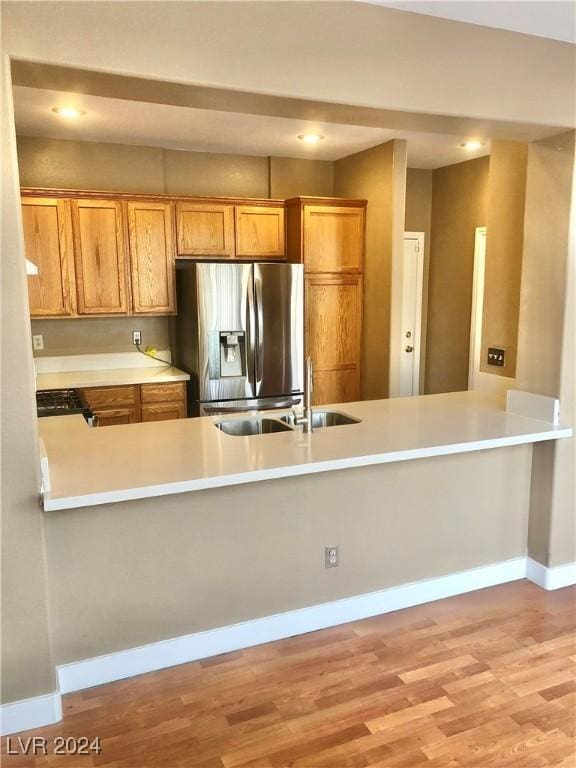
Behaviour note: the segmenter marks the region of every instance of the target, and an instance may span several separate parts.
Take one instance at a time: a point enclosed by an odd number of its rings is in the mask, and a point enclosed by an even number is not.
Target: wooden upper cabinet
[[[176,204],[177,221],[178,256],[213,257],[232,257],[234,253],[234,205],[186,202]]]
[[[305,205],[304,210],[304,249],[306,269],[309,272],[361,272],[363,268],[364,236],[364,208],[311,205]]]
[[[167,314],[175,312],[175,255],[172,213],[174,208],[168,203],[147,202],[128,202],[127,206],[132,294],[132,309],[135,314]]]
[[[73,315],[75,311],[75,297],[73,288],[74,272],[70,202],[61,200],[37,198],[22,198],[22,210],[25,253],[26,259],[38,269],[38,275],[27,275],[30,312],[32,317],[63,317]]]
[[[253,259],[260,258],[284,258],[285,251],[284,232],[284,207],[242,205],[235,208],[236,226],[236,257]]]
[[[74,235],[78,314],[90,315],[107,314],[128,314],[128,296],[124,226],[121,203],[113,200],[79,199],[72,201],[72,218]]]
[[[305,280],[306,320],[306,353],[311,356],[314,366],[314,404],[346,402],[360,399],[360,381],[362,318],[362,279],[361,275],[332,273],[308,275]]]

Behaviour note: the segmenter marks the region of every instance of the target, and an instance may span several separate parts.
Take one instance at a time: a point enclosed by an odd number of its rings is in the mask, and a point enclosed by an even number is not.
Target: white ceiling
[[[573,0],[413,0],[361,0],[359,1],[442,18],[527,34],[576,44],[576,5]]]
[[[435,168],[488,154],[490,150],[489,140],[479,151],[467,152],[459,145],[468,138],[487,138],[392,130],[379,128],[208,110],[53,91],[17,86],[14,90],[16,128],[18,135],[163,147],[167,149],[328,160],[335,160],[396,138],[405,138],[408,142],[408,165],[414,168]],[[52,111],[56,106],[73,106],[85,111],[85,115],[73,120],[66,120]],[[326,138],[314,146],[299,140],[297,136],[309,132],[319,133]]]

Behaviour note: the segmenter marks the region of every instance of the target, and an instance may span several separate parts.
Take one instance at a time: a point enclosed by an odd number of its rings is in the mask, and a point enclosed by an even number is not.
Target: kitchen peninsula
[[[570,436],[570,429],[506,411],[503,398],[475,391],[376,401],[367,401],[322,407],[322,411],[334,411],[351,416],[357,423],[327,427],[305,435],[298,429],[249,436],[229,435],[217,428],[224,417],[208,417],[151,424],[111,427],[105,430],[89,430],[81,417],[59,417],[41,421],[41,432],[48,458],[50,491],[45,494],[44,505],[47,511],[95,505],[337,470],[526,444]],[[277,423],[283,412],[264,413]],[[247,414],[236,414],[225,418],[243,421]]]

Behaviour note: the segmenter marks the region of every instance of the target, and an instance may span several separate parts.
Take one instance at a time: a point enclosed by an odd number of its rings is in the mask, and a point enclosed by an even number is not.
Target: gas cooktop
[[[36,392],[37,410],[38,417],[79,414],[84,415],[87,419],[92,416],[90,409],[82,395],[77,389],[61,389],[59,390],[41,390]]]

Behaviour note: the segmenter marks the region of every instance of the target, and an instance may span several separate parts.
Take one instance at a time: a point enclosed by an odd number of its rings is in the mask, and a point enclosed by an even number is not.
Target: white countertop
[[[36,390],[98,387],[128,385],[162,383],[185,381],[191,378],[188,374],[172,366],[152,366],[121,369],[84,370],[76,371],[66,371],[54,373],[38,373],[36,377]]]
[[[474,392],[455,393],[352,403],[321,408],[341,411],[360,419],[362,423],[326,428],[309,434],[293,431],[245,437],[226,435],[213,425],[219,418],[208,417],[90,429],[81,416],[65,416],[40,419],[40,430],[48,459],[51,491],[44,495],[44,510],[58,510],[151,497],[305,474],[530,443],[571,436],[571,429],[507,412],[503,398]],[[247,418],[240,414],[226,418]]]

